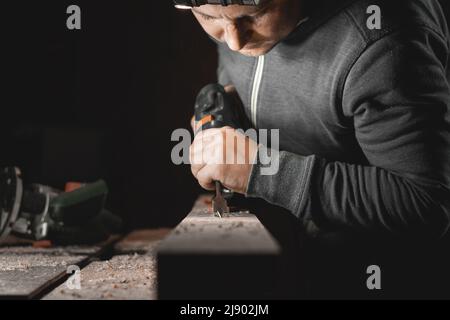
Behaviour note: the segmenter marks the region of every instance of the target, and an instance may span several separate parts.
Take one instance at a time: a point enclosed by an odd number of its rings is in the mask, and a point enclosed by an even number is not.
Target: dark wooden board
[[[215,217],[209,210],[207,203],[203,198],[198,200],[193,210],[157,248],[158,272],[158,298],[163,299],[241,299],[272,298],[276,296],[275,290],[278,271],[278,260],[281,248],[255,215],[243,214],[221,218]]]
[[[99,256],[118,239],[112,236],[107,242],[94,246],[76,246],[41,248],[36,248],[28,244],[21,242],[15,243],[10,241],[3,244],[8,246],[0,246],[0,299],[37,299],[41,297],[49,290],[60,282],[64,280],[71,275],[67,272],[69,266],[75,265],[81,268],[88,263],[92,257]]]
[[[80,275],[80,290],[69,290],[66,285],[62,284],[47,295],[44,299],[51,300],[99,299],[118,300],[151,300],[156,298],[156,260],[154,254],[154,249],[161,239],[165,237],[170,230],[166,229],[158,229],[154,230],[139,230],[131,233],[125,237],[114,246],[114,256],[106,260],[94,261],[81,270]]]

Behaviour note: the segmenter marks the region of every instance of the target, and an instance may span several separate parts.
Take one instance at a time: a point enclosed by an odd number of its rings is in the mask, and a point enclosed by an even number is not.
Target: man
[[[201,186],[213,190],[214,181],[220,181],[227,188],[250,197],[257,197],[287,209],[306,225],[321,231],[351,231],[380,234],[407,234],[439,238],[446,234],[450,224],[450,99],[449,32],[442,10],[437,0],[318,0],[266,0],[255,6],[232,6],[206,5],[192,8],[192,12],[208,35],[218,42],[219,59],[218,80],[231,92],[236,91],[255,129],[280,129],[280,167],[275,175],[261,175],[261,162],[251,165],[251,161],[264,147],[237,132],[232,137],[249,145],[246,164],[212,164],[207,161],[192,164],[191,169]],[[196,155],[214,154],[225,148],[223,136],[226,129],[210,129],[198,135],[191,148]],[[370,8],[381,9],[381,27],[372,26],[368,23]],[[237,152],[233,148],[226,153]]]

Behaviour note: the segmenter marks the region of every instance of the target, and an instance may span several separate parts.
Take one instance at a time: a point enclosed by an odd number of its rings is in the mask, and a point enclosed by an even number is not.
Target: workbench
[[[442,277],[445,273],[445,256],[440,254],[441,260],[433,262],[431,254],[419,260],[414,246],[395,247],[390,242],[391,253],[396,259],[384,252],[375,252],[375,246],[364,247],[362,252],[358,243],[355,248],[345,245],[345,251],[339,249],[339,242],[332,246],[310,243],[306,247],[303,238],[295,238],[302,233],[291,230],[286,226],[296,227],[288,220],[280,230],[272,229],[268,231],[257,217],[246,214],[240,216],[220,219],[209,213],[210,197],[201,196],[196,202],[192,210],[176,228],[136,230],[124,235],[111,236],[107,241],[91,246],[47,247],[12,237],[0,245],[0,299],[89,300],[155,300],[159,299],[196,300],[277,299],[281,298],[292,299],[317,297],[322,298],[394,298],[432,296],[447,296],[448,277]],[[382,265],[384,273],[383,282],[392,285],[381,291],[369,291],[365,286],[367,278],[366,269],[371,264]],[[67,272],[72,265],[79,268],[80,288],[69,288],[67,279],[73,275]],[[417,278],[415,284],[419,289],[415,290],[408,285],[411,273],[403,272],[406,265],[414,269],[421,278]],[[281,212],[272,207],[267,207],[267,219],[279,219]],[[420,261],[427,261],[436,273],[420,273]],[[265,226],[277,225],[273,221],[264,220]],[[271,234],[281,234],[285,236],[274,239]],[[377,254],[389,260],[379,260]],[[410,248],[413,252],[406,252],[405,248]],[[428,291],[420,288],[434,288]]]
[[[36,248],[31,245],[10,240],[5,246],[0,247],[0,299],[44,299],[48,300],[61,299],[131,299],[136,300],[156,298],[155,269],[156,263],[154,253],[154,249],[158,242],[171,231],[167,229],[158,229],[156,230],[141,230],[135,231],[122,238],[112,237],[106,242],[93,246],[79,246],[40,248]],[[81,289],[69,289],[66,284],[67,278],[71,275],[66,272],[71,265],[76,265],[81,269],[80,276]]]
[[[212,261],[217,261],[217,255],[240,262],[243,256],[254,256],[261,260],[246,259],[245,263],[249,266],[253,262],[268,261],[278,254],[278,246],[255,216],[238,217],[222,221],[207,213],[209,196],[201,196],[188,216],[176,229],[159,229],[137,230],[123,236],[113,236],[105,242],[92,246],[44,247],[38,246],[34,243],[14,238],[10,238],[0,245],[0,299],[42,299],[46,300],[113,299],[153,300],[158,298],[157,271],[158,264],[157,253],[163,247],[164,274],[171,278],[181,262],[185,266],[177,273],[185,275],[184,279],[192,279],[196,269],[202,274],[201,268],[197,268],[193,256],[205,258],[212,257]],[[68,279],[72,274],[68,273],[70,265],[79,268],[80,288],[71,288],[67,285]],[[183,276],[176,282],[166,281],[164,286],[167,298],[172,298],[167,292],[182,292],[176,287],[177,283],[182,286]],[[189,267],[183,262],[190,262],[190,272],[184,270]],[[220,266],[213,266],[216,271],[221,273]],[[191,256],[185,256],[193,247],[195,252],[190,252]],[[166,241],[165,245],[161,247],[161,241]],[[234,277],[233,272],[225,271]],[[237,270],[237,275],[244,273]],[[208,278],[204,283],[211,283]]]

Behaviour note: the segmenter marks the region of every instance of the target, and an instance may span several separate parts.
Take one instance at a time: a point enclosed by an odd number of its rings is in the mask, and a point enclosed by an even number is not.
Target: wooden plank
[[[126,236],[114,246],[114,254],[132,254],[139,253],[137,254],[153,253],[156,245],[164,238],[170,233],[171,229],[165,228],[159,229],[150,229],[136,230],[132,232]]]
[[[16,245],[12,242],[7,242],[8,246],[0,247],[0,299],[35,299],[40,297],[48,290],[69,276],[67,273],[67,268],[72,265],[76,265],[82,267],[87,264],[90,258],[102,254],[118,237],[111,237],[107,242],[94,246],[76,246],[41,248],[36,248],[29,245]]]
[[[63,249],[58,248],[46,249],[38,249],[30,247],[7,247],[5,248],[0,248],[0,298],[5,299],[30,299],[38,296],[41,291],[47,286],[60,279],[65,275],[68,266],[81,264],[89,256],[81,252],[75,253],[71,253]]]
[[[120,255],[112,257],[110,260],[93,262],[81,270],[80,275],[81,287],[79,290],[75,289],[70,290],[64,283],[43,298],[46,300],[70,300],[87,299],[126,300],[130,299],[135,300],[150,300],[155,298],[155,258],[151,255],[136,255]]]
[[[51,300],[101,299],[112,300],[151,300],[156,298],[156,260],[154,252],[155,246],[169,233],[170,229],[159,229],[155,230],[140,230],[132,232],[116,244],[114,250],[114,256],[110,259],[103,261],[94,261],[81,270],[80,274],[81,278],[81,290],[70,290],[63,284],[47,295],[44,299]]]
[[[271,298],[275,296],[276,278],[280,248],[278,244],[255,216],[246,214],[233,215],[222,219],[213,216],[208,207],[208,202],[201,198],[196,204],[193,210],[161,244],[157,249],[158,271],[158,298],[163,299],[238,299]]]

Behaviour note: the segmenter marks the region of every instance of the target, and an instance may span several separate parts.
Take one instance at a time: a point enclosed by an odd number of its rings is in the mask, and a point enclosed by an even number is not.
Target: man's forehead
[[[257,6],[235,5],[226,6],[216,5],[205,5],[192,9],[196,12],[214,17],[219,17],[223,15],[231,16],[256,13],[266,7],[271,3],[278,0],[261,0]]]

